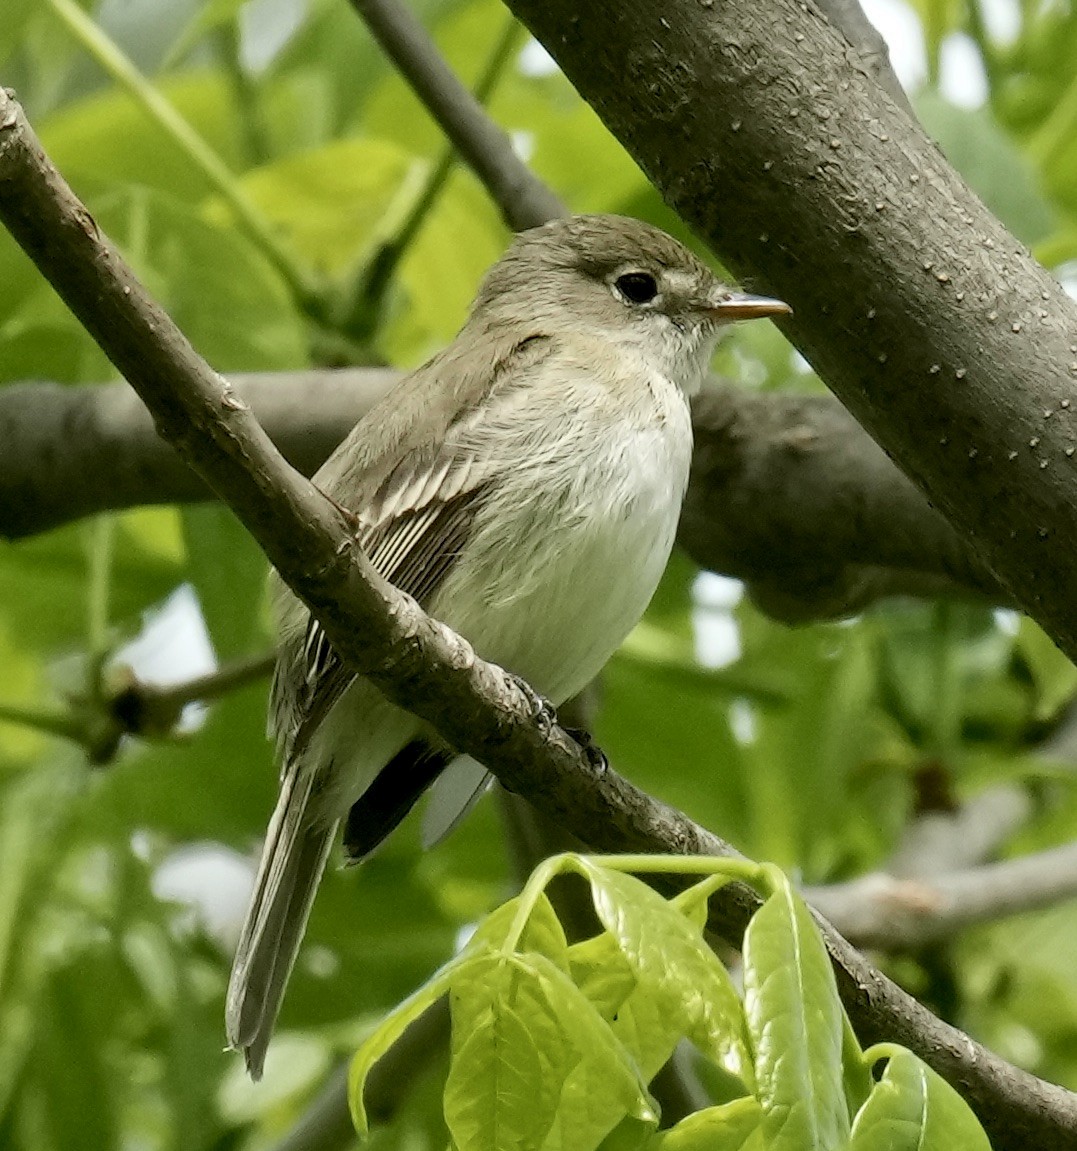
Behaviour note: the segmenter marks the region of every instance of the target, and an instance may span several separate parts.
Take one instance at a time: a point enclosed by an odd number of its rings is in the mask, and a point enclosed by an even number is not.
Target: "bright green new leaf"
[[[533,971],[513,957],[488,953],[456,973],[450,997],[453,1014],[452,1057],[444,1094],[445,1118],[455,1147],[462,1151],[538,1151],[553,1120],[563,1082],[581,1056],[564,1031],[560,1014],[550,1000],[550,993],[561,993],[561,988],[536,978]]]
[[[568,951],[571,976],[576,985],[581,989],[605,1020],[611,1021],[638,984],[636,977],[613,936],[606,931],[598,935],[574,945]]]
[[[855,1118],[848,1151],[990,1151],[990,1143],[968,1105],[941,1077],[909,1051],[891,1044],[880,1044],[864,1054],[869,1065],[884,1057],[889,1058],[884,1074]]]
[[[568,971],[568,951],[564,931],[550,902],[545,893],[539,893],[530,910],[514,949],[518,952],[534,952],[544,955],[564,970]],[[468,941],[467,951],[499,950],[504,948],[521,906],[521,897],[517,896],[498,907],[485,918]]]
[[[748,1083],[752,1082],[751,1060],[744,1031],[744,1017],[740,999],[724,967],[701,939],[700,930],[643,882],[622,873],[585,863],[585,874],[591,883],[598,918],[616,939],[640,986],[641,993],[653,999],[662,1018],[687,1036],[724,1068]]]
[[[454,980],[462,974],[470,964],[484,962],[469,951],[456,957],[444,966],[427,982],[390,1013],[359,1048],[351,1062],[348,1079],[348,1099],[353,1121],[358,1132],[364,1134],[368,1128],[363,1095],[364,1085],[372,1067],[404,1032],[408,1026],[450,989]]]
[[[753,917],[745,934],[744,957],[745,1008],[754,1051],[759,1100],[764,1112],[763,1131],[768,1151],[830,1151],[842,1145],[850,1132],[842,1069],[843,1015],[830,962],[809,911],[786,882],[781,884]]]
[[[563,1040],[577,1051],[579,1058],[563,1085],[554,1123],[544,1144],[545,1151],[589,1151],[626,1118],[653,1127],[657,1124],[658,1116],[639,1070],[606,1022],[568,976],[544,957],[528,955],[525,960],[533,970],[559,1019]]]
[[[751,1096],[718,1106],[704,1109],[689,1115],[654,1140],[648,1151],[763,1151],[764,1146],[761,1133],[762,1112],[758,1102]]]

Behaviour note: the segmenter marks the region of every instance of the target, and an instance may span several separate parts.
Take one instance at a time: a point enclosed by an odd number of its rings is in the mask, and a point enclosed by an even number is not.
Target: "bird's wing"
[[[380,575],[425,606],[446,578],[465,545],[491,479],[490,471],[471,455],[455,454],[449,445],[429,459],[410,458],[390,476],[378,500],[360,517],[356,540]],[[298,758],[321,722],[355,677],[337,655],[317,620],[311,616],[307,623],[299,668],[279,664],[274,683],[273,714],[277,736],[285,740],[286,758]]]
[[[531,370],[549,353],[548,340],[533,336],[515,343],[485,371],[488,385],[454,421],[419,419],[420,405],[441,403],[445,394],[432,371],[437,361],[406,381],[363,421],[315,478],[315,483],[357,518],[356,539],[378,573],[426,607],[451,571],[466,544],[476,516],[505,462],[475,451],[476,430],[496,404],[484,401],[526,385]],[[282,749],[285,766],[300,755],[316,729],[355,677],[336,655],[318,622],[310,616],[299,653],[279,660],[271,700],[271,725]],[[394,425],[387,430],[391,439],[397,426],[406,430],[397,439],[392,464],[371,445],[384,445],[382,422]],[[425,442],[415,442],[411,429],[422,426]],[[356,459],[368,461],[364,470],[356,471]],[[384,405],[386,421],[377,419]]]

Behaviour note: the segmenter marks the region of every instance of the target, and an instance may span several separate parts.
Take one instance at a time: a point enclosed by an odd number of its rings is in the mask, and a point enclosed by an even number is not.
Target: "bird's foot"
[[[592,734],[588,730],[581,728],[565,728],[566,733],[573,739],[580,748],[587,762],[589,768],[597,775],[605,774],[609,767],[609,762],[604,752],[593,740]]]
[[[531,716],[545,736],[549,734],[557,723],[557,717],[555,709],[548,699],[536,692],[522,677],[512,674],[511,678],[527,700],[531,709]]]

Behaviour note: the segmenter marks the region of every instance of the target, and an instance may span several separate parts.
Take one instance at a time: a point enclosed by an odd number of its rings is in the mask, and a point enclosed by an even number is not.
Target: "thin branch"
[[[238,13],[213,29],[212,40],[224,76],[234,97],[246,162],[252,166],[266,164],[273,154],[270,135],[259,97],[258,87],[244,65],[241,54],[242,38]]]
[[[72,741],[82,747],[93,764],[101,765],[113,760],[125,735],[146,739],[174,739],[184,709],[191,703],[212,701],[270,675],[276,659],[272,652],[227,663],[213,672],[175,684],[161,685],[139,681],[125,666],[106,667],[108,652],[91,653],[87,691],[70,697],[67,708],[48,709],[0,703],[0,719]]]
[[[208,703],[265,678],[272,672],[276,657],[273,651],[226,663],[212,672],[174,684],[160,685],[140,681],[128,674],[101,702],[121,734],[146,739],[169,737],[173,735],[187,706],[196,702]]]
[[[1077,897],[1077,843],[1001,862],[912,880],[875,872],[844,884],[804,889],[804,897],[858,946],[886,950],[916,950],[947,939],[970,926],[1030,911]]]
[[[1033,810],[1033,803],[1026,788],[1013,785],[1001,784],[986,789],[971,797],[953,811],[932,810],[919,815],[903,829],[899,843],[888,859],[885,872],[898,879],[923,879],[930,882],[937,876],[974,867],[996,857],[1014,834],[1028,822]],[[1042,743],[1036,750],[1043,755],[1046,749]]]
[[[457,149],[449,144],[430,168],[424,182],[396,233],[378,246],[373,256],[360,271],[347,294],[348,300],[341,323],[342,329],[354,338],[363,339],[373,330],[381,312],[385,294],[401,261],[418,234],[445,187],[458,159]],[[510,15],[474,87],[474,99],[481,105],[486,104],[521,38],[523,30],[520,24]]]
[[[774,617],[789,622],[849,615],[888,595],[951,596],[1002,604],[1010,600],[967,545],[836,401],[829,397],[750,392],[716,380],[696,401],[693,411],[696,445],[690,487],[679,529],[679,541],[701,566],[746,580],[757,604]],[[0,535],[15,539],[103,509],[207,499],[209,491],[156,433],[150,415],[130,389],[121,384],[77,388],[28,383],[0,389]],[[237,375],[230,380],[288,460],[309,475],[399,376],[385,369],[349,369],[340,371]]]
[[[425,28],[402,3],[392,0],[351,0],[352,4],[388,56],[445,133],[459,154],[487,189],[511,230],[524,230],[566,213],[566,206],[516,155],[509,137],[490,118],[478,100],[448,67]]]
[[[228,502],[294,591],[309,604],[341,658],[394,701],[430,723],[454,748],[478,756],[509,790],[518,791],[599,850],[731,854],[730,846],[674,809],[650,798],[609,769],[602,770],[558,724],[539,724],[519,682],[477,657],[468,643],[425,615],[414,602],[380,578],[357,548],[337,509],[283,460],[242,401],[196,354],[163,310],[152,301],[54,169],[12,97],[0,92],[0,218],[154,414],[162,433]],[[997,1149],[1036,1146],[1046,1151],[1072,1146],[1077,1133],[1077,1097],[1013,1067],[934,1015],[875,970],[836,931],[823,924],[823,933],[843,1000],[864,1041],[886,1037],[912,1048],[965,1095],[994,1135]],[[728,938],[737,941],[760,900],[743,886],[729,885],[713,901],[711,924]]]

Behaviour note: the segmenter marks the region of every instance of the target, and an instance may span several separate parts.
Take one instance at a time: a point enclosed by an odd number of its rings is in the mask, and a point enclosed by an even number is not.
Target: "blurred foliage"
[[[114,761],[99,767],[44,720],[97,700],[127,658],[147,677],[183,680],[207,670],[194,655],[204,628],[219,660],[254,655],[268,648],[263,559],[223,509],[144,510],[114,517],[111,532],[79,524],[0,551],[0,1146],[36,1151],[130,1146],[191,1151],[273,1145],[359,1035],[451,955],[459,936],[516,886],[494,805],[487,802],[438,850],[423,855],[413,821],[360,871],[331,870],[319,897],[263,1084],[249,1085],[222,1046],[222,996],[254,852],[272,803],[276,774],[264,735],[265,684],[254,684],[213,703],[173,739],[123,742]],[[499,215],[469,172],[454,171],[387,287],[358,326],[352,293],[375,254],[399,229],[443,147],[439,133],[342,0],[82,0],[85,11],[170,103],[228,174],[223,181],[147,111],[137,87],[118,87],[49,1],[7,0],[0,26],[2,82],[17,88],[51,155],[199,350],[221,369],[284,369],[354,360],[416,364],[454,334],[483,270],[507,241]],[[882,864],[912,817],[1005,781],[1029,790],[1037,813],[1010,850],[1026,852],[1072,838],[1077,819],[1070,750],[1077,673],[1032,624],[976,607],[904,603],[879,607],[853,622],[789,630],[764,619],[748,602],[708,607],[707,581],[677,556],[647,617],[604,676],[595,734],[619,769],[759,858],[771,859],[814,883],[845,878]],[[1077,257],[1077,6],[1062,0],[1014,4],[1014,35],[992,40],[977,0],[919,0],[933,78],[946,37],[966,33],[978,44],[990,85],[987,105],[970,112],[929,89],[915,97],[925,123],[984,200],[1053,268]],[[1028,1068],[1077,1088],[1077,984],[1072,907],[971,931],[944,951],[953,1020]],[[530,44],[503,73],[490,105],[532,164],[575,209],[630,212],[675,228],[658,195],[569,86]],[[107,362],[5,234],[0,247],[0,384],[29,377],[85,386],[110,377]],[[416,6],[455,67],[473,82],[505,26],[494,0],[426,0]],[[770,325],[750,325],[720,348],[717,366],[750,387],[819,388],[819,383]],[[381,1141],[384,1146],[443,1147],[437,1093],[422,1087]],[[896,971],[930,1001],[938,1000],[939,955],[929,964],[907,957]],[[202,612],[152,614],[183,584],[194,589]],[[144,632],[162,652],[150,670],[124,646]]]

